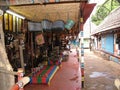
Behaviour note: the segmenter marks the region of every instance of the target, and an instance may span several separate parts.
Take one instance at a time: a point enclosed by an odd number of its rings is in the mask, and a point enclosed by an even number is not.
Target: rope
[[[10,71],[9,71],[5,69],[0,69],[0,72],[13,75],[18,75],[18,72]]]

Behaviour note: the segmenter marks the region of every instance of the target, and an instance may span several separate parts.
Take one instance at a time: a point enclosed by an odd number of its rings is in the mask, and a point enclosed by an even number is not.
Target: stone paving
[[[116,63],[112,61],[110,61],[100,57],[101,56],[97,56],[96,54],[89,50],[85,50],[85,88],[81,90],[117,90],[117,89],[114,84],[114,81],[116,78],[120,78],[120,64]]]

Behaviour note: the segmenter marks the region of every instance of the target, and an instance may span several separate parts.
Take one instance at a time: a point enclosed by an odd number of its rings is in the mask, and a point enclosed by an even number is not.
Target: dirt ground
[[[81,90],[117,90],[117,89],[114,84],[114,80],[117,78],[120,78],[120,64],[115,63],[115,62],[104,59],[99,56],[95,56],[97,55],[95,54],[91,51],[89,50],[85,50],[85,88]]]

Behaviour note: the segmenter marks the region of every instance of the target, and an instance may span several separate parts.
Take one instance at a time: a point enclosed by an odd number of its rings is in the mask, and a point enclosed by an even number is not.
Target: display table
[[[51,65],[53,66],[45,66],[41,69],[39,69],[41,70],[37,72],[32,76],[31,77],[31,83],[36,84],[46,84],[50,85],[50,82],[53,77],[58,69],[59,69],[59,66],[55,65]]]

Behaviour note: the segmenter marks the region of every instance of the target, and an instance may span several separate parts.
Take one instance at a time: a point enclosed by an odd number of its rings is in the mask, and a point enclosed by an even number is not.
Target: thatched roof
[[[46,18],[53,21],[59,19],[66,21],[68,18],[74,20],[75,22],[78,21],[79,7],[80,3],[61,3],[63,4],[59,3],[61,4],[53,4],[39,5],[41,4],[34,5],[30,5],[14,6],[10,6],[10,9],[24,16],[28,19],[34,21],[38,21],[38,22],[42,20],[42,19],[46,19]]]
[[[6,2],[4,1],[0,1],[0,5],[2,6],[9,7],[9,9],[21,15],[25,16],[27,20],[29,20],[39,22],[43,20],[41,19],[48,19],[52,21],[59,20],[59,19],[64,21],[65,23],[68,19],[72,19],[75,23],[75,29],[79,30],[78,25],[79,25],[78,22],[79,22],[81,13],[82,13],[83,13],[84,23],[89,16],[95,5],[96,4],[91,4],[91,5],[86,2],[89,0],[55,0],[59,2],[45,2],[46,0],[7,0]],[[53,0],[48,0],[50,1],[55,1]],[[44,1],[42,2],[40,1]],[[32,2],[33,1],[35,2]],[[81,11],[82,9],[82,12]]]
[[[87,11],[83,10],[84,12],[85,20],[87,16],[88,19],[89,13],[93,8],[94,5],[90,6],[92,5],[87,5],[88,0],[5,0],[7,1],[0,0],[0,4],[1,8],[7,9],[7,7],[15,12],[20,14],[26,17],[26,19],[33,21],[38,21],[38,22],[42,20],[42,19],[46,19],[46,18],[51,20],[52,21],[57,20],[55,19],[60,19],[65,21],[65,23],[68,18],[74,20],[76,22],[80,21],[78,16],[80,15],[80,8],[85,9],[87,9],[85,10]],[[3,7],[4,6],[6,7]]]
[[[69,18],[74,20],[76,22],[78,20],[78,16],[79,12],[80,3],[84,2],[84,3],[88,1],[89,0],[7,0],[5,1],[0,1],[0,5],[2,6],[6,6],[10,7],[9,9],[13,10],[13,11],[18,13],[24,16],[28,19],[34,21],[41,21],[43,19],[47,18],[53,21],[57,19],[61,19],[65,21]]]

